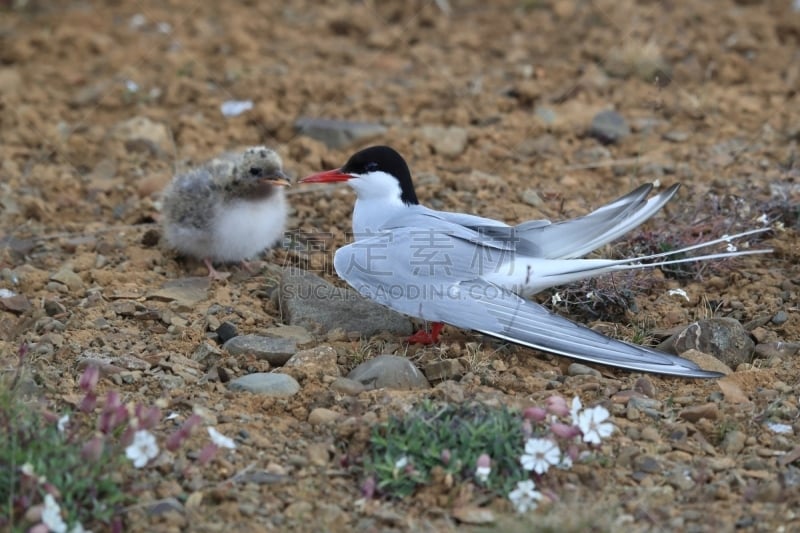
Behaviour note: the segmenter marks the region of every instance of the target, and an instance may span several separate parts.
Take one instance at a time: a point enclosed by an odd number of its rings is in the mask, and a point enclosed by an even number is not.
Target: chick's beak
[[[281,171],[278,171],[268,177],[266,181],[272,185],[290,187],[291,185],[290,177]]]
[[[342,172],[340,168],[332,170],[316,173],[306,177],[299,181],[302,183],[325,183],[346,181],[353,178],[353,176]]]

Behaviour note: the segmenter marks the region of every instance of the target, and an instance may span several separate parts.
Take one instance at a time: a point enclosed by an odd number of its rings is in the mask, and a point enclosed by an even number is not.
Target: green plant
[[[478,458],[485,453],[492,458],[491,472],[483,485],[489,492],[505,496],[517,482],[530,476],[522,467],[519,460],[524,448],[523,424],[519,413],[504,408],[493,408],[478,403],[452,406],[425,401],[402,417],[393,417],[373,430],[370,455],[365,466],[366,470],[375,476],[377,489],[388,496],[401,497],[411,494],[419,486],[430,482],[432,469],[439,467],[459,481],[474,480]]]

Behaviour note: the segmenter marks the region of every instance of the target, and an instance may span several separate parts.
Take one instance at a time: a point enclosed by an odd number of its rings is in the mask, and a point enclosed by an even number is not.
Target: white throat
[[[402,191],[396,178],[382,171],[378,171],[356,176],[347,182],[355,191],[357,196],[353,214],[353,225],[354,239],[359,240],[379,231],[387,220],[406,207],[401,198]]]

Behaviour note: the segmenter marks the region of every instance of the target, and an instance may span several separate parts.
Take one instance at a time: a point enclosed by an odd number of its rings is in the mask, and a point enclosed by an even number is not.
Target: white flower
[[[408,464],[408,458],[405,456],[401,456],[395,463],[395,469],[398,470],[405,468]]]
[[[66,533],[67,529],[67,525],[62,519],[60,507],[53,496],[49,493],[44,496],[44,508],[41,517],[42,522],[52,533]]]
[[[207,430],[210,437],[213,443],[220,448],[224,448],[235,449],[236,445],[232,439],[223,435],[214,428],[212,427],[208,427]]]
[[[59,432],[63,434],[65,432],[69,422],[70,418],[68,414],[66,414],[59,418],[57,422],[57,428]]]
[[[539,474],[545,473],[551,465],[559,464],[561,456],[560,450],[555,442],[549,439],[535,438],[531,438],[526,441],[525,448],[525,453],[521,456],[520,461],[523,467],[527,470],[531,470]]]
[[[485,483],[488,479],[491,472],[491,467],[484,466],[476,467],[475,474],[476,479],[481,483]]]
[[[33,477],[35,474],[33,466],[30,463],[26,462],[20,468],[20,470],[24,476]]]
[[[763,225],[767,225],[769,223],[769,219],[766,213],[762,213],[761,216],[755,220]]]
[[[572,423],[574,424],[576,423],[578,414],[582,407],[582,404],[579,398],[576,395],[573,399],[571,404],[570,415]]]
[[[155,437],[149,431],[143,430],[138,430],[134,435],[133,443],[126,448],[126,455],[133,463],[136,468],[143,468],[149,461],[157,456],[159,452]]]
[[[577,424],[583,434],[583,440],[588,443],[599,444],[603,438],[610,436],[614,430],[614,426],[611,422],[606,422],[610,415],[609,411],[605,408],[601,406],[596,407],[582,411],[577,418]]]
[[[524,513],[530,509],[535,509],[539,500],[541,500],[542,496],[540,492],[536,491],[534,482],[530,480],[517,482],[517,488],[508,495],[517,512]]]

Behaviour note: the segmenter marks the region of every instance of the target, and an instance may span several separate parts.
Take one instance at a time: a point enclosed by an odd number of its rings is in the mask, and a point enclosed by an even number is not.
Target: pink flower
[[[371,476],[365,479],[361,487],[361,493],[365,498],[370,499],[374,498],[377,488],[377,484],[375,478]]]
[[[217,453],[218,449],[217,445],[213,443],[207,443],[204,447],[200,452],[198,456],[198,463],[201,465],[205,465],[211,461]]]
[[[570,409],[566,401],[562,396],[556,395],[552,395],[546,399],[546,408],[548,412],[554,415],[559,417],[568,415],[570,413]]]
[[[142,404],[137,404],[136,409],[136,417],[139,422],[139,426],[143,429],[152,429],[158,424],[161,418],[161,411],[158,407],[152,406],[146,409]]]
[[[96,435],[84,444],[81,453],[81,457],[86,461],[96,462],[101,458],[104,447],[104,438],[100,435]]]
[[[557,436],[564,439],[570,439],[577,436],[581,434],[581,430],[577,426],[564,424],[557,422],[553,422],[550,427],[551,432]]]
[[[81,412],[88,413],[93,412],[97,404],[97,397],[95,393],[90,391],[86,393],[80,404],[79,408]]]
[[[180,428],[167,438],[165,446],[169,451],[176,451],[191,434],[198,425],[202,423],[202,418],[198,415],[194,414],[187,418]]]
[[[79,381],[79,387],[86,393],[93,392],[99,380],[100,372],[98,367],[94,365],[89,365],[84,371]]]
[[[547,415],[547,411],[543,408],[536,406],[526,408],[523,412],[523,418],[530,421],[537,422],[541,422],[545,420]]]

